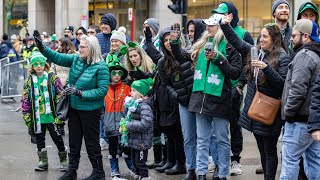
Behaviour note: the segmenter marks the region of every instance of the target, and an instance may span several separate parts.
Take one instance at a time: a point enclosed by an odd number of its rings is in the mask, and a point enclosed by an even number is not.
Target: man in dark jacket
[[[67,26],[66,28],[65,26],[64,32],[64,36],[65,38],[69,38],[75,46],[77,48],[78,48],[76,44],[76,39],[73,35],[74,31],[74,27],[72,26]]]
[[[291,39],[293,46],[293,60],[289,65],[287,76],[284,87],[282,99],[283,104],[281,109],[282,113],[282,118],[286,121],[284,129],[282,152],[282,166],[280,179],[297,179],[299,171],[299,161],[303,153],[306,156],[305,161],[308,167],[306,174],[309,179],[320,179],[320,153],[320,142],[316,142],[308,132],[308,127],[309,109],[311,102],[312,91],[315,87],[315,82],[320,70],[320,40],[318,37],[318,25],[314,22],[308,19],[301,19],[296,21],[292,34]]]
[[[242,90],[246,81],[245,77],[244,72],[242,72],[239,80],[231,80],[232,86],[231,93],[232,109],[231,107],[232,115],[230,122],[231,146],[231,150],[233,155],[231,158],[231,164],[230,175],[241,175],[242,172],[240,162],[240,154],[243,148],[243,142],[242,129],[238,122],[240,115],[240,107],[242,100]],[[210,12],[215,13],[223,14],[227,15],[233,13],[233,18],[230,24],[236,33],[238,37],[254,46],[254,41],[252,37],[249,32],[238,25],[239,23],[238,11],[232,2],[222,2],[218,7]],[[246,54],[241,54],[242,58],[242,70],[246,64],[245,58]]]
[[[290,12],[290,6],[287,0],[275,0],[272,4],[272,14],[275,20],[275,22],[280,29],[282,35],[282,39],[286,50],[288,50],[290,42],[291,32],[292,34],[292,29],[289,24]]]
[[[103,57],[106,57],[110,50],[110,38],[112,34],[111,32],[116,29],[117,23],[115,16],[111,13],[107,13],[102,16],[100,22],[101,30],[102,31],[95,36],[98,38],[101,49],[101,53]]]

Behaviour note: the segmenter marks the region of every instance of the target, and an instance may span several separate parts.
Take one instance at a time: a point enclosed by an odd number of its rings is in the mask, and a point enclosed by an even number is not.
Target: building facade
[[[86,28],[92,24],[99,25],[101,16],[106,13],[112,13],[116,16],[118,23],[118,27],[122,26],[126,27],[128,36],[133,38],[138,42],[141,38],[143,21],[149,17],[153,17],[160,20],[160,28],[162,28],[176,22],[181,22],[181,15],[174,14],[167,6],[173,2],[166,0],[1,0],[0,9],[3,13],[0,16],[0,24],[4,24],[0,28],[0,34],[6,33],[10,34],[20,34],[23,38],[27,32],[32,35],[33,30],[37,29],[41,32],[46,32],[49,34],[56,33],[58,38],[63,36],[64,27],[71,25],[76,29],[81,26]],[[263,25],[273,21],[271,9],[272,0],[259,1],[253,0],[243,0],[241,1],[231,0],[236,6],[239,12],[240,24],[243,26],[255,37],[259,34]],[[196,18],[208,18],[211,14],[211,10],[217,7],[223,0],[188,0],[188,20]],[[302,3],[306,2],[306,0],[288,0],[291,6],[290,23],[291,25],[296,18],[298,9]],[[129,8],[133,9],[132,13],[134,17],[134,21],[129,21],[129,15],[131,12]],[[319,8],[320,0],[313,0]]]

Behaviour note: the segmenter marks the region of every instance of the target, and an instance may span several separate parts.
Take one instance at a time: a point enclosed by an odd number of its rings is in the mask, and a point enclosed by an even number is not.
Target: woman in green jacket
[[[82,35],[80,41],[79,50],[80,54],[60,54],[43,45],[41,41],[39,32],[35,29],[34,35],[37,46],[40,52],[54,63],[61,66],[70,67],[69,78],[69,87],[65,89],[66,94],[70,96],[70,106],[68,111],[69,123],[68,121],[69,135],[69,144],[70,148],[68,169],[64,175],[58,180],[63,180],[76,179],[77,175],[76,170],[78,169],[82,140],[84,138],[88,155],[93,168],[92,174],[86,179],[105,179],[105,174],[103,168],[101,150],[99,143],[99,122],[104,101],[104,97],[107,93],[110,79],[108,67],[101,57],[100,48],[97,38],[93,36]],[[81,75],[77,81],[76,81],[79,75]]]

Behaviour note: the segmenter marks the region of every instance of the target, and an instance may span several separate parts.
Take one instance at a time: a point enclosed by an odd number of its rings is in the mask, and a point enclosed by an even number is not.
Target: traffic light
[[[171,0],[173,4],[169,5],[168,6],[168,7],[173,13],[178,14],[182,14],[182,0]]]

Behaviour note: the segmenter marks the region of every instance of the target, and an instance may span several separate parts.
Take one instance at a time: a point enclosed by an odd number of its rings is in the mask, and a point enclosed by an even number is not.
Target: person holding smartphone
[[[288,64],[292,61],[285,50],[280,29],[275,23],[265,25],[261,31],[260,36],[260,43],[257,47],[258,53],[258,58],[250,58],[253,56],[250,53],[252,45],[239,38],[231,26],[230,23],[234,15],[230,14],[223,17],[221,21],[221,28],[225,35],[229,43],[233,45],[241,54],[245,54],[247,58],[247,64],[245,67],[245,71],[247,82],[247,92],[244,103],[244,107],[239,120],[241,126],[249,131],[253,132],[256,139],[261,159],[264,175],[264,179],[269,180],[275,179],[278,164],[277,147],[278,138],[280,134],[284,121],[281,119],[279,111],[276,119],[272,125],[265,125],[258,122],[254,121],[248,117],[248,111],[257,90],[255,81],[254,74],[258,75],[258,84],[259,92],[271,97],[281,99],[283,88],[288,69]]]

